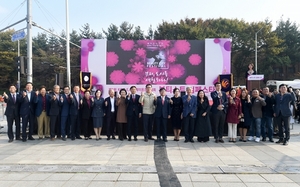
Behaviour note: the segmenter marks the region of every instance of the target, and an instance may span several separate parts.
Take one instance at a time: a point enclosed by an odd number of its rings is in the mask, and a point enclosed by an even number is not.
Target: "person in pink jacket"
[[[226,122],[228,123],[228,132],[229,142],[236,142],[237,132],[237,124],[238,124],[241,117],[242,111],[241,103],[240,98],[236,97],[236,91],[233,87],[230,91],[230,94],[228,100],[228,105]]]

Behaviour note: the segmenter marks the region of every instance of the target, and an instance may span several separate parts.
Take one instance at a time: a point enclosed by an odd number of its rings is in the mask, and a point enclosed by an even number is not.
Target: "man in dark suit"
[[[132,132],[133,130],[134,140],[135,141],[137,141],[138,129],[138,119],[141,118],[142,108],[140,103],[139,102],[140,95],[136,94],[136,88],[135,86],[131,86],[130,89],[131,93],[129,93],[125,100],[127,107],[126,113],[127,117],[127,121],[128,125],[127,127],[128,141],[131,141]]]
[[[60,125],[60,99],[60,92],[59,94],[60,89],[59,85],[54,85],[53,88],[53,92],[54,93],[50,94],[51,99],[50,100],[50,107],[49,111],[50,121],[50,132],[51,140],[53,141],[55,137],[55,135],[56,133],[58,140],[61,136],[60,130],[61,132]]]
[[[20,99],[16,92],[16,88],[15,85],[10,85],[9,89],[10,93],[8,95],[4,92],[3,97],[4,95],[4,102],[7,103],[6,109],[4,114],[6,115],[7,121],[8,130],[7,133],[9,139],[9,143],[13,141],[14,140],[13,127],[13,122],[15,122],[16,130],[16,140],[21,140],[20,135],[20,122],[19,109],[19,105]]]
[[[191,87],[187,87],[186,90],[187,95],[185,95],[182,97],[183,105],[183,123],[185,135],[185,143],[189,142],[194,143],[193,137],[194,133],[194,127],[196,115],[197,105],[197,100],[196,96],[192,95],[192,89]]]
[[[167,142],[167,123],[169,118],[170,120],[171,115],[170,98],[167,97],[165,88],[162,88],[158,91],[160,92],[160,96],[157,97],[153,102],[155,106],[156,106],[154,115],[156,120],[157,134],[157,141],[161,141],[162,140],[165,142]],[[162,138],[164,139],[161,139],[161,128],[162,130]]]
[[[74,91],[70,96],[70,106],[69,110],[71,127],[71,139],[73,140],[78,139],[82,139],[80,136],[80,123],[81,125],[80,116],[80,103],[82,99],[82,97],[80,93],[79,92],[79,86],[74,86],[73,91]]]
[[[273,137],[273,127],[272,123],[273,119],[274,109],[275,98],[271,91],[270,93],[268,87],[264,87],[263,90],[263,97],[266,103],[266,106],[263,106],[262,110],[263,114],[263,117],[261,121],[261,129],[262,141],[266,141],[266,128],[267,130],[268,137],[270,142],[274,142]]]
[[[228,103],[227,97],[225,92],[221,91],[221,83],[216,81],[215,86],[216,91],[212,92],[211,93],[211,97],[213,101],[213,105],[212,105],[211,109],[213,120],[214,130],[214,134],[215,142],[217,143],[219,142],[224,143],[224,140],[222,139],[223,135],[224,128],[225,122],[226,111]]]
[[[31,82],[28,82],[25,88],[26,90],[22,92],[22,95],[20,95],[20,115],[22,119],[22,141],[25,142],[27,141],[27,135],[26,131],[29,121],[29,127],[28,140],[35,140],[32,135],[33,135],[33,129],[34,125],[35,115],[34,113],[35,109],[34,99],[36,95],[34,91],[32,90],[33,88],[33,86]]]
[[[113,140],[114,138],[115,140],[115,136],[116,120],[116,114],[117,110],[115,94],[114,90],[110,89],[109,92],[109,98],[108,96],[105,100],[106,114],[106,119],[107,125],[106,130],[107,140],[110,140],[111,135]]]
[[[283,145],[288,145],[288,144],[290,137],[290,132],[289,119],[292,115],[290,108],[291,104],[294,104],[295,100],[295,97],[291,94],[287,92],[287,85],[283,84],[279,85],[280,93],[275,95],[275,101],[274,116],[276,119],[277,123],[279,126],[279,140],[275,143],[283,143]],[[285,136],[284,138],[283,129],[284,127],[284,130]]]
[[[63,91],[65,92],[60,96],[60,102],[59,102],[61,109],[61,130],[62,140],[65,141],[66,141],[66,135],[69,136],[70,136],[70,123],[68,123],[69,111],[69,107],[70,101],[69,94],[70,90],[69,86],[65,86]]]

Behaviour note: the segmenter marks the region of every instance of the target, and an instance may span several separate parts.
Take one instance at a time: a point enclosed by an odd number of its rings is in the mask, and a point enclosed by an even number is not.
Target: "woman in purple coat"
[[[240,98],[236,97],[236,91],[233,87],[230,91],[230,95],[228,101],[229,101],[228,105],[226,122],[228,123],[228,132],[229,142],[236,142],[237,132],[237,124],[239,123],[239,119],[241,118],[242,111]]]

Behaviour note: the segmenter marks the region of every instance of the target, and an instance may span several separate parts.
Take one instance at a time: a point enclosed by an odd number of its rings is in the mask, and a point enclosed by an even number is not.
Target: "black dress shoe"
[[[32,137],[29,137],[28,140],[36,140]]]
[[[144,141],[147,142],[148,142],[148,138],[145,138]]]
[[[190,141],[186,140],[183,142],[186,143]]]
[[[115,136],[112,136],[112,139],[116,139]]]
[[[8,141],[9,143],[13,142],[13,139],[9,139]]]
[[[194,140],[192,139],[189,141],[192,143],[194,143]]]
[[[264,138],[263,136],[262,141],[265,142],[266,140],[265,136]]]
[[[66,138],[62,138],[62,141],[66,141]]]
[[[215,139],[215,143],[219,143],[219,140],[217,139]]]
[[[283,143],[283,140],[282,139],[278,139],[280,140],[276,141],[277,144]]]
[[[23,138],[22,141],[22,142],[26,142],[28,140]]]
[[[158,142],[161,141],[161,138],[158,138],[154,141]]]
[[[118,139],[121,141],[123,141],[123,139]]]
[[[223,139],[219,139],[220,144],[221,143],[224,143],[224,140]]]
[[[152,137],[150,137],[149,140],[156,140]]]
[[[168,140],[166,139],[162,140],[165,142],[168,142]]]
[[[16,138],[16,140],[22,140],[22,138]]]
[[[283,141],[283,145],[288,145],[289,141],[285,140]]]
[[[108,137],[107,140],[108,142],[110,139],[110,137]]]
[[[273,143],[275,141],[272,139],[268,139],[270,140],[268,141]]]
[[[92,139],[92,137],[88,137],[88,139]]]
[[[83,139],[79,136],[77,137],[75,138],[77,139]]]
[[[71,138],[72,141],[76,140],[74,139],[76,138]]]
[[[131,141],[131,138],[128,138],[128,141]]]
[[[135,141],[139,140],[135,137],[134,140]]]

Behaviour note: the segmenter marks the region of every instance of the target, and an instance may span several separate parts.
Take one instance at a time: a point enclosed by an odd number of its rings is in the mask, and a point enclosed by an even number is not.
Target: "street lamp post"
[[[264,27],[260,28],[255,34],[255,71],[257,75],[257,35]]]

